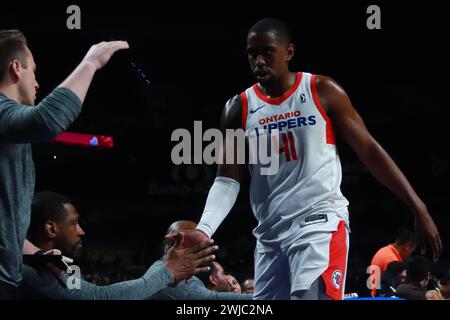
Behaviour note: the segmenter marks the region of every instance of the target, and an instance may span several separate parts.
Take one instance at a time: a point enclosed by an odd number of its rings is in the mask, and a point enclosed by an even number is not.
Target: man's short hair
[[[277,39],[281,40],[287,44],[291,43],[291,33],[287,25],[282,21],[278,19],[272,18],[264,18],[255,23],[250,29],[248,33],[248,37],[252,33],[267,33],[269,32],[275,35]]]
[[[400,245],[409,244],[411,244],[415,246],[417,245],[417,238],[416,234],[412,231],[407,229],[402,228],[397,231],[395,242]]]
[[[26,49],[27,45],[27,41],[25,37],[21,31],[17,30],[0,30],[0,82],[5,78],[10,62],[14,59],[18,59],[21,63],[24,68],[27,68],[27,53]]]
[[[391,261],[387,266],[385,273],[395,276],[397,276],[401,274],[406,268],[406,266],[403,262],[397,261]]]
[[[416,282],[420,282],[426,279],[427,278],[430,271],[430,264],[428,260],[423,256],[415,256],[410,258],[406,261],[407,266],[406,270],[408,279]]]
[[[209,276],[214,274],[216,276],[219,271],[216,266],[213,262],[210,262],[204,265],[206,267],[210,267],[210,271],[200,273],[196,275],[203,283],[206,287],[209,287],[210,285],[209,280]]]
[[[31,220],[28,232],[29,239],[36,239],[44,232],[44,226],[47,221],[55,221],[57,222],[62,221],[67,218],[68,214],[63,204],[73,204],[71,200],[65,196],[60,194],[48,191],[42,191],[44,192],[39,192],[34,195],[31,208]]]

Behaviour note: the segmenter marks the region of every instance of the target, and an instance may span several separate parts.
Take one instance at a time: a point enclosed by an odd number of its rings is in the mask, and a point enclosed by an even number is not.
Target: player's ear
[[[170,248],[177,246],[182,242],[183,237],[181,233],[177,231],[171,231],[165,235],[165,239],[166,243],[169,247]]]
[[[56,237],[57,227],[55,222],[50,220],[49,220],[45,222],[44,229],[47,237],[53,239]]]
[[[208,280],[209,278],[209,282],[215,286],[217,283],[215,276],[211,274],[210,276],[209,274]]]
[[[22,75],[22,73],[23,67],[21,63],[18,59],[14,59],[10,62],[9,69],[9,73],[14,82],[15,82],[19,81]]]
[[[295,45],[293,43],[289,43],[286,50],[286,62],[288,62],[294,57],[295,51]]]

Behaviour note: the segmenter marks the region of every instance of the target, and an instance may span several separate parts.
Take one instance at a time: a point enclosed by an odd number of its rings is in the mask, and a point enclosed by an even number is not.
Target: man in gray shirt
[[[149,297],[168,286],[174,287],[180,281],[200,272],[207,272],[209,267],[201,267],[214,259],[212,252],[218,249],[217,246],[211,246],[212,240],[190,248],[182,249],[169,248],[161,261],[160,267],[150,269],[140,278],[104,286],[98,286],[81,279],[79,274],[70,275],[53,269],[54,277],[49,273],[51,269],[45,268],[33,268],[24,264],[23,280],[20,286],[20,295],[26,299],[103,300],[141,300]],[[79,223],[79,215],[74,205],[67,197],[51,192],[40,192],[35,195],[32,204],[30,227],[28,231],[28,239],[43,250],[59,249],[65,255],[72,257],[77,256],[82,247],[82,240],[85,234]]]
[[[50,141],[67,128],[76,118],[81,111],[81,107],[95,72],[104,66],[116,51],[128,48],[128,44],[123,41],[102,42],[91,47],[81,62],[69,76],[35,107],[36,92],[39,87],[35,77],[36,65],[24,35],[19,30],[0,30],[0,299],[16,299],[18,293],[17,288],[22,278],[22,252],[31,253],[37,249],[24,242],[30,219],[30,206],[34,192],[35,174],[30,143]]]
[[[160,290],[150,297],[151,300],[252,300],[253,295],[231,292],[221,292],[208,289],[202,281],[198,277],[194,276],[187,281],[182,281],[175,287],[166,287]],[[148,270],[148,272],[155,272],[163,268],[163,261],[157,260]]]

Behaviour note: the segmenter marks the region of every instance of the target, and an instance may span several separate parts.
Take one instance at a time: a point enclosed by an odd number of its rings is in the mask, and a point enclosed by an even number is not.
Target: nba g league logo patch
[[[333,272],[332,277],[332,282],[334,286],[336,289],[340,289],[340,288],[342,281],[342,272],[339,270],[337,270]]]
[[[300,96],[301,101],[302,103],[306,103],[306,97],[304,93],[303,92]]]

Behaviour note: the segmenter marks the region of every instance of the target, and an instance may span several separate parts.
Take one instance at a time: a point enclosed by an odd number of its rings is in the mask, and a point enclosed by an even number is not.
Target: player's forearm
[[[375,178],[403,201],[410,209],[415,214],[419,214],[426,211],[426,206],[418,196],[407,179],[386,151],[375,141],[374,141],[358,154],[358,157]]]
[[[67,79],[62,82],[59,87],[67,88],[73,91],[79,98],[83,103],[97,68],[94,64],[88,61],[82,61],[76,68],[67,78]]]
[[[238,195],[240,187],[239,182],[231,178],[218,176],[209,192],[208,196],[202,216],[197,228],[210,237],[211,237],[228,214],[234,205]]]

